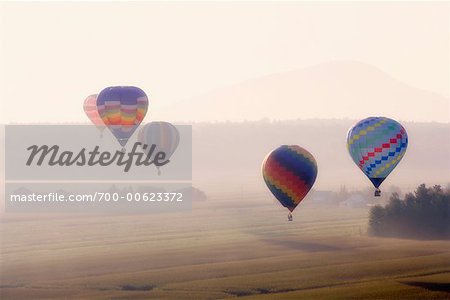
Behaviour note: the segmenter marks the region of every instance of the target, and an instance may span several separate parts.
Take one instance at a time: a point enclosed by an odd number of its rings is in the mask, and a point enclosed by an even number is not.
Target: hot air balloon
[[[144,91],[136,87],[130,86],[116,86],[114,87],[109,87],[102,90],[97,97],[97,110],[104,123],[116,138],[120,145],[124,147],[136,129],[142,121],[147,112],[148,106],[148,99]]]
[[[385,117],[370,117],[360,121],[349,130],[347,137],[347,148],[353,160],[374,185],[375,189],[375,196],[380,196],[381,192],[379,188],[381,184],[397,165],[405,154],[408,143],[408,137],[406,131],[402,125],[396,121]]]
[[[155,144],[155,153],[160,152],[164,152],[166,156],[164,158],[169,159],[173,154],[178,146],[180,138],[180,135],[176,127],[170,123],[166,122],[152,122],[147,124],[141,128],[138,134],[138,140],[141,144],[141,146],[147,145],[143,150],[148,156],[150,149],[151,145]],[[158,173],[160,176],[160,170],[158,166]]]
[[[264,160],[262,166],[263,177],[265,182],[269,189],[281,204],[289,210],[288,220],[292,222],[292,212],[308,193],[312,187],[317,177],[317,164],[313,156],[308,151],[301,147],[296,145],[282,145],[268,154]]]
[[[87,116],[93,124],[97,127],[100,132],[100,137],[102,137],[105,127],[104,123],[97,110],[97,94],[94,94],[89,96],[85,99],[83,107],[85,112]]]

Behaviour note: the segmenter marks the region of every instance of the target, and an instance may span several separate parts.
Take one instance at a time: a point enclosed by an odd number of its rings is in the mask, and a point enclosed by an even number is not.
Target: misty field
[[[102,216],[60,215],[55,216],[3,214],[1,226],[1,299],[220,299],[237,297],[246,299],[450,299],[450,241],[422,241],[366,237],[368,209],[316,207],[303,203],[297,208],[293,222],[286,222],[286,211],[267,197],[242,200],[237,197],[222,197],[194,204],[192,212],[125,216],[106,215]]]

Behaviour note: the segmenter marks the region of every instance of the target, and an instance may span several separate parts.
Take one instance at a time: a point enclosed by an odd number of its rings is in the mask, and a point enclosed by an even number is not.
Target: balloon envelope
[[[125,146],[128,140],[142,121],[147,112],[148,106],[148,99],[144,91],[136,87],[128,86],[118,86],[114,87],[108,87],[101,91],[97,99],[97,110],[104,123],[116,138],[120,144],[120,145]]]
[[[317,177],[317,164],[313,156],[308,151],[301,147],[296,145],[282,145],[271,152],[267,155],[262,165],[263,177],[265,182],[269,189],[282,205],[287,208],[292,212],[307,194],[312,187]]]
[[[355,163],[369,179],[377,189],[397,165],[405,154],[408,143],[408,137],[406,131],[402,125],[396,121],[385,117],[369,117],[359,122],[349,130],[347,137],[347,147],[351,157]]]
[[[170,123],[166,122],[151,122],[142,127],[139,132],[138,136],[138,140],[142,145],[147,145],[147,148],[143,151],[145,152],[150,150],[151,145],[156,144],[155,153],[161,151],[166,154],[166,159],[170,159],[173,154],[178,146],[180,138],[179,132],[175,126]]]
[[[84,102],[83,108],[87,116],[90,120],[102,133],[105,128],[105,127],[104,123],[97,110],[97,94],[94,94],[87,97]]]

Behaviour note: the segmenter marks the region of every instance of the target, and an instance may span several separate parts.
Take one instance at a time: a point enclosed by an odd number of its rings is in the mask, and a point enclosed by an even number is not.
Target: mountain
[[[338,61],[319,64],[314,66],[276,74],[250,80],[237,84],[217,89],[190,100],[179,103],[171,109],[187,116],[185,120],[204,121],[216,120],[221,121],[258,120],[267,117],[274,120],[288,119],[327,118],[351,118],[358,119],[374,115],[381,115],[394,118],[398,120],[449,122],[449,98],[410,86],[395,79],[374,66],[358,62]],[[411,70],[411,72],[420,72],[420,70]]]

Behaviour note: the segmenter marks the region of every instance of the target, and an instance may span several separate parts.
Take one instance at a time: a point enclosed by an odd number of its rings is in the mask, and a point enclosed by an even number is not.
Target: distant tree
[[[370,211],[369,224],[369,230],[372,235],[381,236],[384,230],[385,218],[385,212],[384,208],[380,205],[374,205]]]
[[[397,193],[393,193],[388,204],[384,207],[378,205],[371,207],[369,219],[369,234],[377,236],[389,236],[432,239],[439,238],[450,238],[450,190],[443,190],[439,185],[429,188],[423,184],[418,187],[414,193],[407,193],[402,200]]]

